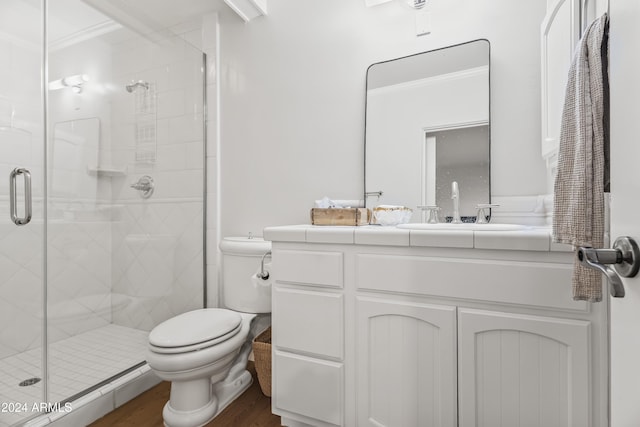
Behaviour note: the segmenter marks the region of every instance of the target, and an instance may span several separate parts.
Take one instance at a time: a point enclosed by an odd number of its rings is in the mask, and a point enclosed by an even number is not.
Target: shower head
[[[127,85],[126,84],[126,88],[127,92],[131,93],[135,91],[138,87],[142,87],[147,90],[149,89],[149,83],[145,81],[141,80],[136,81],[138,82],[132,82],[131,84]]]

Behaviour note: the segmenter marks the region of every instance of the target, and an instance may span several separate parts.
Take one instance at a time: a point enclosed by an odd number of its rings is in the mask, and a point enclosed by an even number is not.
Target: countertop
[[[376,225],[362,226],[317,226],[305,224],[297,225],[266,227],[263,232],[264,239],[274,242],[284,242],[367,245],[389,246],[463,248],[557,252],[572,252],[571,245],[552,243],[550,227],[528,227],[522,230],[510,231],[440,230],[422,230],[402,229],[391,226],[380,226]]]

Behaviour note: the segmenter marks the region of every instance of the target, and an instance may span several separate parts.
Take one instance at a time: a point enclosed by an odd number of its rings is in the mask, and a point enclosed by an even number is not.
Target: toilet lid
[[[213,309],[200,309],[181,314],[165,321],[154,328],[149,335],[149,342],[153,347],[170,348],[175,348],[191,346],[204,343],[224,337],[224,341],[233,336],[239,331],[242,321],[241,315],[231,310],[211,308]],[[223,341],[221,338],[218,342]]]

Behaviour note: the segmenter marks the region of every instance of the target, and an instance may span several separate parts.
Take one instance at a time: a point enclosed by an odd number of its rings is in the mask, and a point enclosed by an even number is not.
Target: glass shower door
[[[79,0],[49,2],[45,0],[0,0],[0,427],[19,425],[41,412],[62,412],[75,407],[75,400],[133,370],[149,372],[144,362],[148,332],[165,319],[203,306],[204,276],[204,90],[203,55],[180,35],[148,34],[146,28],[131,28],[130,10],[119,10],[113,1]],[[147,195],[134,184],[152,176],[156,191]],[[136,21],[142,24],[148,21],[143,15]]]
[[[44,104],[42,94],[43,44],[43,8],[40,2],[24,0],[3,0],[0,4],[0,90],[0,427],[16,424],[38,413],[45,400],[44,338],[44,226],[43,203],[44,173]]]
[[[143,375],[150,371],[145,362],[149,331],[165,319],[203,306],[203,256],[204,136],[203,132],[204,88],[202,52],[189,45],[184,38],[164,32],[148,33],[147,15],[133,16],[135,10],[117,2],[97,0],[48,1],[47,40],[48,95],[47,100],[47,283],[48,401],[70,403],[75,411],[77,398],[112,383],[124,372]]]

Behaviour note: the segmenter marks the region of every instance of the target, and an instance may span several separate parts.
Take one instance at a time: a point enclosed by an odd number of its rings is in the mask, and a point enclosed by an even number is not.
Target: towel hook
[[[635,277],[640,269],[640,250],[634,239],[626,236],[617,238],[612,249],[597,249],[589,247],[579,247],[577,251],[577,257],[581,264],[587,267],[601,271],[607,278],[610,284],[610,292],[613,297],[624,297],[625,290],[620,276],[625,277]]]

